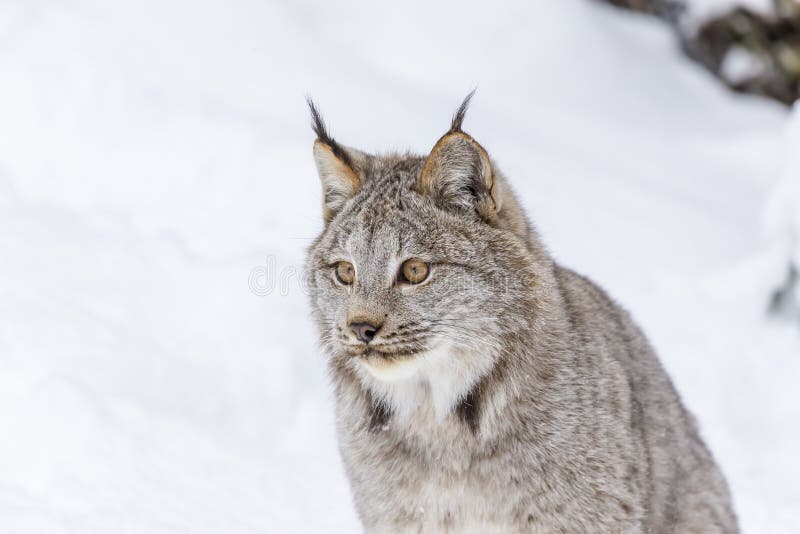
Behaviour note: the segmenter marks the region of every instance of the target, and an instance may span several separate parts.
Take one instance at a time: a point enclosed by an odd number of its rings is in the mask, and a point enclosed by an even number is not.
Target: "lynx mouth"
[[[426,350],[409,351],[397,350],[389,350],[367,345],[361,345],[353,347],[346,347],[346,351],[352,357],[361,360],[382,360],[388,363],[412,359],[426,352]]]
[[[366,351],[359,355],[360,357],[365,359],[376,358],[382,359],[388,362],[411,359],[421,354],[421,352],[400,352],[384,351],[372,348],[367,348]]]

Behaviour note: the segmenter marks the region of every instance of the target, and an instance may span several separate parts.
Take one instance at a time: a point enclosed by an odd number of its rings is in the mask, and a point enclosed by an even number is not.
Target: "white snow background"
[[[797,323],[767,317],[768,297],[785,274],[789,229],[800,205],[772,191],[798,191],[800,137],[788,138],[790,113],[769,101],[733,95],[681,55],[667,28],[659,22],[583,0],[484,3],[350,2],[3,0],[0,4],[0,533],[148,533],[359,532],[333,433],[331,392],[299,279],[305,249],[321,227],[319,185],[310,154],[313,137],[303,96],[314,96],[337,140],[371,151],[408,148],[424,154],[447,128],[452,113],[468,90],[479,87],[464,127],[485,145],[515,185],[555,257],[598,281],[629,308],[651,338],[729,479],[745,533],[800,532],[800,332]]]

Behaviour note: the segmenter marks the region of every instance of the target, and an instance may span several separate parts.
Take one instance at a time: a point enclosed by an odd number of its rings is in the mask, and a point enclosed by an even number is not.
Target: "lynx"
[[[426,156],[403,154],[372,155],[338,144],[330,135],[314,103],[309,101],[316,140],[312,151],[322,186],[324,229],[310,247],[307,258],[312,311],[334,384],[339,445],[359,516],[367,533],[472,532],[732,533],[738,530],[726,482],[648,341],[626,312],[592,281],[554,262],[526,217],[515,193],[485,149],[461,128],[471,94],[454,114],[451,127]]]

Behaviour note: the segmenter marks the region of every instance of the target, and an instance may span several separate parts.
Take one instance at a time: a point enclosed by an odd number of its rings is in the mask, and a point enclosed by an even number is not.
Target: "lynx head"
[[[412,382],[426,385],[439,413],[447,414],[464,395],[503,358],[516,336],[530,327],[530,314],[536,312],[530,289],[547,260],[538,245],[513,193],[484,148],[461,128],[471,93],[455,114],[450,128],[426,157],[407,154],[372,155],[338,144],[329,134],[316,107],[309,101],[316,138],[314,156],[322,186],[324,229],[309,250],[308,266],[312,308],[325,349],[330,355],[334,373],[353,378],[373,396],[400,410],[396,384]]]

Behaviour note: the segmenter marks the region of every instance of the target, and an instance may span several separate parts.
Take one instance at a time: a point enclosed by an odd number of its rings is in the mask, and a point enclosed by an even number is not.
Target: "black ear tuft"
[[[352,166],[352,162],[349,156],[328,133],[325,123],[319,111],[310,96],[306,96],[306,101],[309,107],[312,121],[311,125],[313,130],[317,136],[318,140],[329,146],[336,157],[348,166]]]
[[[454,115],[451,123],[451,127],[448,133],[462,132],[462,124],[469,106],[471,100],[475,93],[477,88],[471,91],[466,97]]]
[[[330,139],[323,119],[315,104],[310,96],[306,96],[306,101],[310,110],[312,121],[312,129],[320,140],[326,142]]]

